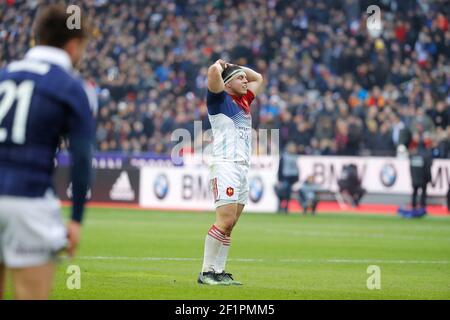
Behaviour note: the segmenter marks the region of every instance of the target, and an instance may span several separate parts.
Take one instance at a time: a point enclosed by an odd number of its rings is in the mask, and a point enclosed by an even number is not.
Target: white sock
[[[230,248],[231,240],[229,236],[225,236],[225,241],[222,242],[218,253],[215,267],[215,271],[218,273],[222,273],[225,269],[228,253]]]
[[[205,238],[204,257],[202,269],[202,272],[216,271],[216,263],[223,241],[225,241],[225,234],[221,231],[213,224]]]

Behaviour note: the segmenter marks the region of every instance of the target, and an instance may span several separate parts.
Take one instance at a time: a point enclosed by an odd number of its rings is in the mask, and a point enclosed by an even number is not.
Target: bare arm
[[[248,82],[248,89],[249,89],[256,95],[259,93],[262,87],[263,82],[263,78],[261,74],[251,69],[246,67],[240,66],[244,71],[246,74]]]
[[[223,80],[221,75],[225,67],[225,61],[218,59],[214,64],[209,67],[207,76],[208,78],[208,90],[214,93],[218,93],[224,91],[225,88]]]

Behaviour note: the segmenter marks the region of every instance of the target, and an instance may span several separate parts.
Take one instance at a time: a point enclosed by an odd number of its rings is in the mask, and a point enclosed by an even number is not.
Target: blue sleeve
[[[227,92],[223,91],[219,93],[214,93],[208,90],[207,95],[207,106],[209,114],[214,115],[220,113],[220,108],[224,101],[225,101],[226,93]]]
[[[72,200],[73,203],[72,208],[72,214],[71,219],[80,223],[82,222],[87,192],[91,182],[92,170],[92,140],[89,138],[81,138],[72,136],[70,140],[70,150],[72,158],[71,170],[72,192],[73,195]]]
[[[69,106],[71,107],[68,126],[69,144],[69,149],[72,158],[71,171],[71,177],[73,194],[72,220],[82,223],[82,221],[87,192],[91,182],[92,170],[92,153],[95,128],[95,122],[90,102],[86,92],[82,85],[77,83],[71,90],[73,92],[70,96]]]
[[[88,137],[92,139],[94,137],[95,125],[94,112],[92,104],[89,99],[86,91],[81,83],[75,82],[71,88],[69,92],[68,96],[70,108],[70,113],[68,125],[68,129],[69,135],[73,136],[82,137]]]

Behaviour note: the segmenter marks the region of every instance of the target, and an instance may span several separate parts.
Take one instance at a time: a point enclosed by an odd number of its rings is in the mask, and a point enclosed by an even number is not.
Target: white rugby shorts
[[[23,268],[39,266],[55,261],[57,254],[67,246],[67,232],[61,214],[60,202],[50,189],[44,197],[36,198],[5,196],[0,196],[0,264],[4,264],[8,268]]]
[[[244,163],[236,162],[221,162],[219,163],[215,163],[210,166],[209,178],[210,180],[210,187],[213,195],[215,208],[228,204],[236,203],[246,205],[248,201],[249,189],[248,177],[249,165]]]

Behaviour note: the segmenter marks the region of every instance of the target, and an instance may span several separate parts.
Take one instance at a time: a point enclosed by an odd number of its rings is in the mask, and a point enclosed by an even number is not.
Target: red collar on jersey
[[[231,94],[229,94],[232,98],[235,103],[243,109],[246,114],[250,113],[250,105],[253,100],[255,97],[252,91],[248,90],[247,89],[247,94],[239,97]]]

